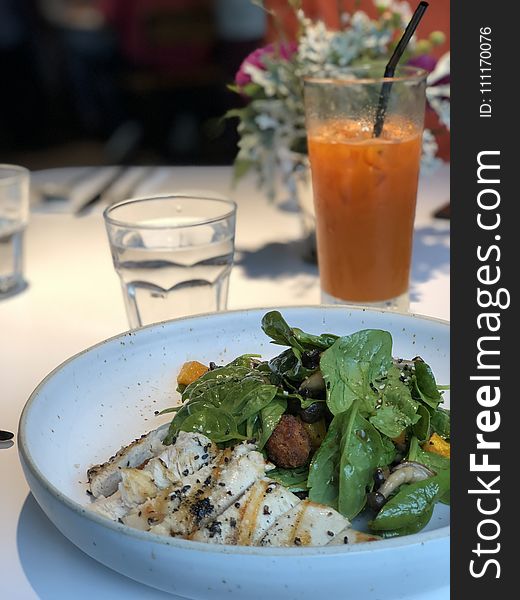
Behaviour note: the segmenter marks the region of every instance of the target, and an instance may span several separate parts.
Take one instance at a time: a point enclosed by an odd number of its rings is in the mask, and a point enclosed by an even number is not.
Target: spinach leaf
[[[429,406],[435,409],[442,400],[442,397],[439,391],[432,371],[428,364],[427,364],[421,360],[416,360],[415,363],[413,383],[413,396],[418,400],[420,400]]]
[[[245,434],[247,439],[251,439],[255,438],[255,433],[258,429],[258,422],[259,416],[256,414],[249,416],[245,424]]]
[[[307,349],[315,349],[326,350],[340,337],[333,334],[325,333],[318,335],[307,333],[298,328],[292,328],[293,335],[300,345]]]
[[[261,324],[262,329],[266,335],[272,339],[274,343],[285,346],[294,347],[304,350],[304,349],[295,338],[292,330],[282,316],[279,311],[270,311],[263,316]]]
[[[201,397],[207,398],[207,394],[212,394],[214,390],[223,385],[232,382],[241,382],[246,378],[257,381],[260,383],[268,383],[265,374],[241,365],[230,365],[209,371],[187,386],[182,394],[182,403],[193,401]]]
[[[359,414],[356,403],[348,411],[348,420],[341,439],[341,450],[339,466],[339,486],[338,511],[351,520],[365,507],[367,491],[371,490],[373,486],[373,475],[376,468],[387,464],[388,456],[388,448],[383,443],[380,435],[376,428]]]
[[[413,428],[413,432],[416,437],[422,442],[426,441],[430,435],[430,419],[431,421],[430,413],[427,407],[421,404],[418,408],[419,419]]]
[[[429,468],[437,474],[441,471],[450,468],[450,459],[435,453],[424,451],[420,446],[417,437],[413,436],[410,441],[409,449],[407,457],[407,461],[412,461],[420,463]]]
[[[361,413],[369,416],[374,410],[379,396],[374,389],[376,380],[387,374],[392,364],[392,338],[388,332],[379,330],[363,330],[348,336],[340,338],[327,350],[321,355],[320,366],[327,388],[327,404],[332,413],[336,415],[348,410],[355,400],[359,400]]]
[[[269,477],[278,482],[292,492],[307,491],[307,482],[309,471],[308,467],[307,466],[290,469],[277,468],[269,472]]]
[[[384,436],[381,436],[381,440],[383,447],[384,453],[378,466],[380,467],[387,466],[394,462],[397,452],[396,448],[392,441],[388,437]]]
[[[450,468],[450,459],[448,458],[432,452],[427,452],[423,450],[420,447],[417,449],[415,461],[420,463],[426,466],[431,469],[437,473]]]
[[[309,469],[309,475],[307,483],[309,490],[309,500],[330,506],[337,509],[338,505],[339,487],[339,468],[341,453],[341,439],[348,422],[349,416],[348,411],[335,416],[329,426],[326,436],[312,459]]]
[[[409,446],[407,458],[408,461],[421,462],[417,460],[418,452],[420,448],[418,440],[416,436],[412,436]]]
[[[257,440],[258,447],[262,450],[287,408],[287,400],[278,394],[274,398],[270,403],[261,410],[259,415],[260,425],[258,431],[254,436]]]
[[[242,440],[247,438],[249,433],[257,434],[262,425],[257,418],[260,414],[260,422],[262,413],[274,399],[278,391],[277,387],[268,383],[268,379],[263,373],[239,364],[231,364],[208,372],[186,387],[182,396],[184,403],[172,421],[164,443],[170,445],[180,430],[200,432],[215,442],[221,443],[233,440]]]
[[[245,354],[236,358],[225,366],[239,366],[246,367],[250,369],[254,368],[255,364],[257,364],[259,358],[262,356],[258,354]]]
[[[263,316],[262,323],[262,330],[277,344],[292,347],[300,351],[317,348],[325,350],[331,346],[338,337],[337,335],[325,333],[318,335],[307,333],[298,328],[291,328],[278,311],[270,311]]]
[[[438,407],[431,416],[431,426],[434,432],[446,439],[450,439],[450,411],[442,408]]]
[[[376,517],[370,524],[371,529],[377,531],[416,531],[418,525],[424,526],[431,516],[434,504],[448,493],[450,488],[450,469],[443,471],[431,478],[404,486],[385,504]]]
[[[293,348],[287,350],[270,360],[268,364],[271,372],[271,382],[290,390],[296,391],[303,380],[313,374],[318,369],[309,369],[303,366],[301,359],[301,352]]]
[[[400,379],[400,371],[396,366],[392,365],[389,370],[381,394],[380,399],[376,405],[375,410],[375,414],[369,418],[370,422],[383,434],[391,438],[396,438],[408,427],[417,423],[421,417],[420,412],[418,415],[419,403],[413,400],[408,386]]]
[[[378,533],[383,535],[384,538],[388,538],[406,535],[410,535],[418,532],[422,530],[429,522],[433,514],[434,506],[432,505],[429,509],[425,510],[423,514],[416,518],[410,525],[403,527],[399,529],[390,530],[386,530]]]
[[[208,437],[213,441],[218,443],[233,440],[243,440],[248,438],[238,433],[236,421],[232,415],[226,411],[207,404],[203,410],[199,410],[189,415],[184,420],[181,427],[183,431],[200,433]]]
[[[236,385],[231,389],[227,390],[228,394],[227,398],[222,400],[220,406],[226,409],[226,402],[238,425],[239,425],[249,418],[262,411],[274,398],[278,391],[275,386],[266,384],[259,384],[255,382],[245,380],[238,390]],[[242,398],[237,400],[236,395],[242,394]]]

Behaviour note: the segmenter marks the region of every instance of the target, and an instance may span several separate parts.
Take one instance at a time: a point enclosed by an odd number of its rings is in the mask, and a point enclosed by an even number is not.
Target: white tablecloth
[[[128,328],[118,279],[113,270],[100,207],[87,216],[77,217],[67,211],[47,212],[44,205],[36,203],[25,239],[27,290],[0,302],[0,428],[16,431],[21,410],[31,392],[44,376],[68,357],[97,342]],[[231,171],[228,167],[156,168],[139,186],[139,194],[151,191],[212,190],[232,196],[238,202],[237,259],[230,281],[229,308],[317,304],[320,298],[317,268],[301,260],[299,218],[286,204],[270,205],[249,178],[234,189],[230,189]],[[29,493],[19,462],[15,445],[0,450],[0,596],[11,599],[105,599],[121,597],[127,599],[172,597],[131,581],[98,564],[78,550],[52,526]],[[432,219],[431,212],[449,199],[449,172],[446,166],[421,179],[417,209],[411,289],[411,311],[449,320],[449,223]],[[38,184],[56,177],[56,172],[49,171],[35,174],[33,181]]]

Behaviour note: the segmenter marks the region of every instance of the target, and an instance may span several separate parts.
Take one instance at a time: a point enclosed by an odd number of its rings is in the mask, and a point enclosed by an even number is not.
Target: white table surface
[[[67,358],[85,348],[128,328],[118,279],[113,269],[100,209],[80,218],[66,212],[41,212],[41,205],[35,205],[25,240],[27,289],[19,294],[0,301],[0,428],[16,432],[21,411],[31,392],[45,375]],[[8,599],[103,599],[173,598],[168,595],[134,582],[104,567],[82,553],[57,531],[40,509],[30,494],[19,463],[15,439],[14,446],[0,449],[0,597]],[[234,189],[230,189],[231,170],[226,167],[176,167],[154,169],[141,184],[138,192],[207,189],[230,195],[238,202],[237,259],[230,281],[229,308],[317,304],[320,298],[317,268],[302,261],[299,246],[300,226],[297,213],[268,203],[249,178]],[[411,289],[411,311],[449,320],[449,223],[432,219],[431,212],[449,199],[449,169],[445,165],[434,173],[421,178],[417,209]],[[33,183],[39,184],[57,177],[60,173],[48,171],[34,174]],[[439,591],[435,598],[447,598],[447,590]]]

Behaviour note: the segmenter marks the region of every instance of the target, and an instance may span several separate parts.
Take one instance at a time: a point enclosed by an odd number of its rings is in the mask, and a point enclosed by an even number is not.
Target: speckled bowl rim
[[[271,556],[321,556],[356,553],[374,553],[404,547],[413,548],[431,541],[449,539],[451,526],[445,526],[434,530],[407,536],[343,546],[282,548],[220,545],[177,538],[170,538],[138,530],[100,516],[65,495],[46,478],[36,465],[29,450],[30,443],[26,436],[26,428],[32,407],[38,401],[41,391],[52,377],[76,359],[88,353],[140,331],[163,327],[172,323],[218,319],[235,315],[239,316],[254,313],[263,313],[273,310],[287,310],[341,312],[361,312],[403,317],[412,320],[429,321],[449,328],[449,322],[435,317],[400,311],[348,305],[325,305],[315,305],[266,307],[225,311],[218,313],[207,313],[174,319],[153,324],[135,330],[123,332],[100,342],[70,357],[50,372],[38,385],[31,394],[22,411],[18,431],[18,449],[21,458],[31,473],[40,483],[49,494],[79,516],[127,537],[151,543],[151,542],[180,549],[215,554]]]

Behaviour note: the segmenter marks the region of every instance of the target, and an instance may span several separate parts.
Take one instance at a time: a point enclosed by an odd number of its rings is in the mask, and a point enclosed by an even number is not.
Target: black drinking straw
[[[417,7],[401,38],[398,43],[385,69],[384,78],[390,78],[394,77],[396,67],[417,27],[428,6],[427,2],[421,1]],[[379,137],[383,129],[385,116],[392,85],[392,81],[386,81],[382,84],[373,131],[373,137]]]

